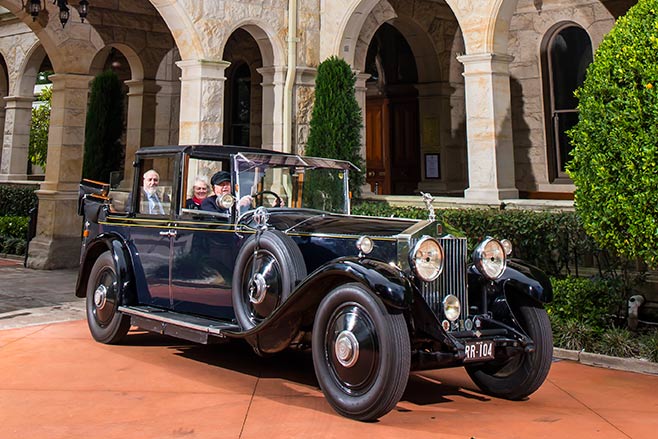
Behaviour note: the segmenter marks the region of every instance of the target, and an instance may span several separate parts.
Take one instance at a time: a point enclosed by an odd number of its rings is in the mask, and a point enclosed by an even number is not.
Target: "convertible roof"
[[[224,159],[231,155],[240,154],[248,160],[257,161],[261,163],[297,165],[307,167],[314,167],[357,170],[360,169],[350,162],[326,158],[308,157],[257,148],[238,146],[216,145],[174,145],[170,146],[157,146],[141,148],[136,152],[136,156],[163,155],[174,154],[183,152],[188,154],[193,157],[208,159]]]

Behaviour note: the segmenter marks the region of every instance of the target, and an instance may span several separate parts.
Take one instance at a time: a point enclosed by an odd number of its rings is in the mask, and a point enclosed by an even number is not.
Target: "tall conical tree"
[[[324,61],[319,65],[315,82],[315,99],[310,126],[310,131],[305,155],[347,160],[362,168],[362,158],[360,154],[362,119],[361,110],[355,98],[355,87],[356,77],[348,64],[343,59],[333,56]],[[350,172],[350,189],[357,196],[364,181],[363,172]]]
[[[86,122],[83,167],[82,176],[86,178],[100,181],[109,182],[111,172],[120,170],[123,162],[122,148],[120,141],[123,129],[123,95],[122,84],[114,71],[108,70],[96,76],[91,85],[91,92]]]

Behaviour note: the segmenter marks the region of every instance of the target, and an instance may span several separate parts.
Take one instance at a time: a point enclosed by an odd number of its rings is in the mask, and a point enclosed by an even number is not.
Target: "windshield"
[[[246,195],[254,196],[257,206],[303,208],[316,209],[336,213],[349,214],[348,170],[352,166],[350,163],[336,160],[285,155],[276,155],[252,153],[240,153],[235,156],[235,168],[237,172],[237,198],[240,199]]]

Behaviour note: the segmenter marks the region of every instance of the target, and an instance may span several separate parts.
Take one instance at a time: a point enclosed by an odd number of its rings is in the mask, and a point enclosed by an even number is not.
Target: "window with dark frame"
[[[573,148],[566,133],[570,129],[578,122],[577,100],[573,93],[583,84],[587,68],[593,59],[592,43],[586,31],[579,26],[569,23],[557,28],[548,41],[543,54],[543,62],[545,83],[546,123],[547,143],[549,163],[549,174],[551,182],[568,182],[569,178],[566,172],[566,166],[571,157],[570,153]]]
[[[231,126],[231,136],[230,143],[234,145],[243,146],[249,146],[250,138],[251,75],[249,67],[245,62],[235,70],[232,85],[232,103]]]

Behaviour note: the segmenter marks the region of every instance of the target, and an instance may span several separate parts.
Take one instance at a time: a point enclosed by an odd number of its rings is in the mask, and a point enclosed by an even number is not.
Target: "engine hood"
[[[374,237],[392,237],[398,235],[418,223],[418,220],[394,218],[385,218],[339,215],[319,211],[298,209],[269,210],[270,216],[268,224],[274,228],[290,234],[319,234],[342,235],[366,235]],[[240,223],[255,229],[256,225],[253,219],[253,212],[249,212],[240,219]]]

